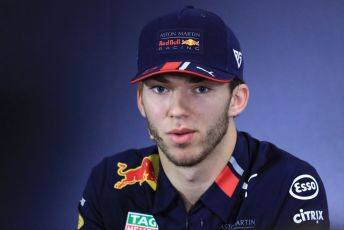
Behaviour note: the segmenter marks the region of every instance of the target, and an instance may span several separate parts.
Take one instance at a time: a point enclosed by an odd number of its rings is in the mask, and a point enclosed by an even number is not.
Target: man
[[[156,146],[137,150],[129,150],[107,158],[93,169],[79,206],[79,229],[248,229],[329,229],[329,223],[326,196],[322,182],[314,168],[307,163],[279,149],[271,143],[258,141],[246,133],[236,131],[235,119],[246,107],[249,96],[249,90],[243,79],[243,55],[238,41],[233,33],[217,15],[203,10],[186,7],[180,11],[163,16],[151,22],[142,30],[139,42],[138,65],[138,74],[130,83],[138,83],[137,101],[139,110],[147,120],[150,137],[156,142]]]

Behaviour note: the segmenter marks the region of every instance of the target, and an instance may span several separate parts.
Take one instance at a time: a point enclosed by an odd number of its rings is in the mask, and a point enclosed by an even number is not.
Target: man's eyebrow
[[[201,77],[191,76],[192,77],[188,77],[188,82],[191,83],[195,83],[204,82],[205,80],[205,79]]]
[[[167,79],[167,77],[162,75],[162,76],[151,77],[144,80],[144,84],[146,81],[147,83],[152,81],[156,81],[158,82],[167,84],[170,83],[170,80]],[[182,76],[186,78],[188,83],[198,83],[202,82],[207,81],[207,80],[201,77],[193,76]]]

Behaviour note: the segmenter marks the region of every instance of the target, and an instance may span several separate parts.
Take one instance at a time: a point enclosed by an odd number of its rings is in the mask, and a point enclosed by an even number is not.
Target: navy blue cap
[[[188,6],[179,11],[159,17],[148,24],[143,28],[139,39],[138,62],[138,71],[134,79],[130,80],[132,84],[149,77],[164,73],[186,73],[205,78],[211,80],[224,83],[228,82],[235,77],[243,79],[243,57],[239,42],[235,35],[219,16],[213,13],[203,10]]]

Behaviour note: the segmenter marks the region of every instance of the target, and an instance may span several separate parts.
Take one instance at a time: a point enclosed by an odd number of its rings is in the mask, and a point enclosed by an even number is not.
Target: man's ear
[[[239,115],[246,107],[248,102],[249,96],[249,89],[247,85],[245,84],[240,84],[233,90],[230,103],[228,114],[231,117],[235,117]]]
[[[137,105],[140,112],[143,117],[146,117],[146,115],[143,104],[143,87],[144,87],[142,82],[139,82],[139,85],[137,91]]]

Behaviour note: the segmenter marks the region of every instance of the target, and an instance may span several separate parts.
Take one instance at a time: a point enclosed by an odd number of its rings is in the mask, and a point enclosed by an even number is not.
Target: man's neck
[[[194,204],[198,201],[201,196],[211,185],[226,165],[232,154],[236,143],[237,135],[234,122],[230,122],[230,124],[226,134],[221,141],[215,148],[205,159],[195,166],[189,167],[180,167],[175,165],[170,161],[166,157],[162,152],[160,155],[162,166],[168,178],[172,184],[177,190],[181,196],[184,202],[187,211],[189,211]]]

